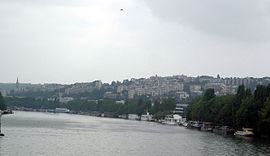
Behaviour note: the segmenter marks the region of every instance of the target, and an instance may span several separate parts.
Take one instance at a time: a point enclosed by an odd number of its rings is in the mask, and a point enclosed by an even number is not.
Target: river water
[[[80,115],[43,113],[33,112],[20,112],[18,111],[11,115],[6,115],[2,116],[2,132],[5,133],[5,137],[0,137],[0,155],[22,155],[26,156],[49,155],[76,155],[111,156],[125,156],[129,155],[140,156],[163,156],[167,155],[178,156],[197,156],[204,155],[202,156],[218,155],[222,156],[227,155],[270,155],[270,143],[255,140],[222,136],[207,132],[187,129],[183,127],[173,126],[167,126],[152,122],[134,121],[119,119],[93,117]]]

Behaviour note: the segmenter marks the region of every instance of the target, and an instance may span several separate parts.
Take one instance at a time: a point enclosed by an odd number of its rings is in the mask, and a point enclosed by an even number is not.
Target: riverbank
[[[13,114],[13,111],[10,109],[5,110],[1,111],[1,114],[4,115],[9,114]]]

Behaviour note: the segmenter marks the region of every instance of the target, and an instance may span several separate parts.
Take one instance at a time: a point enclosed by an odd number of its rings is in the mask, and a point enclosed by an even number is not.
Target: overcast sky
[[[177,75],[184,74],[189,76],[208,75],[215,76],[219,74],[223,77],[245,77],[250,76],[257,77],[270,76],[270,0],[158,0],[0,0],[0,82],[15,82],[18,75],[20,82],[43,83],[63,83],[86,82],[97,80],[105,82],[134,78],[149,77],[156,74],[162,76]]]

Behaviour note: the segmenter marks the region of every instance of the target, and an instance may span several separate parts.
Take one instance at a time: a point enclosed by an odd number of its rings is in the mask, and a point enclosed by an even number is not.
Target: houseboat
[[[211,122],[203,122],[201,128],[202,131],[212,131],[213,130],[213,126]]]
[[[136,114],[128,114],[128,119],[131,120],[140,120],[140,116],[139,116]]]
[[[228,126],[216,126],[213,128],[213,132],[217,134],[224,135],[233,135],[234,133],[234,129],[232,127]]]
[[[150,113],[148,111],[147,114],[141,115],[141,121],[153,121],[152,115],[148,114]]]
[[[55,111],[55,113],[69,113],[71,111],[69,109],[65,108],[56,108]]]
[[[175,126],[175,125],[179,125],[182,120],[182,117],[180,115],[174,114],[176,115],[168,115],[166,116],[164,121],[161,123],[163,124]]]

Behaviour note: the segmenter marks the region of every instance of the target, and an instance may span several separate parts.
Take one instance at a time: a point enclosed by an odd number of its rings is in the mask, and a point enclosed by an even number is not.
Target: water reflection
[[[150,122],[142,122],[117,119],[101,118],[87,116],[63,114],[33,113],[34,112],[16,112],[15,115],[3,116],[3,131],[7,136],[0,138],[1,155],[124,155],[148,155],[152,156],[161,155],[211,155],[267,155],[270,151],[270,147],[269,143],[255,140],[248,140],[231,137],[226,137],[206,132],[202,132],[195,130],[191,130],[180,127],[172,127]]]

